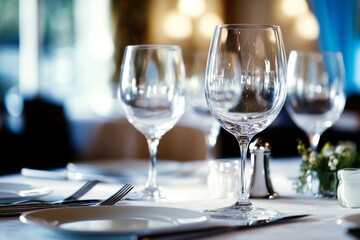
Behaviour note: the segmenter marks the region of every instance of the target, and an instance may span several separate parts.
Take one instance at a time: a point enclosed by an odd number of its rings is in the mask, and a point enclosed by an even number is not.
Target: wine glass
[[[207,52],[197,52],[194,54],[193,61],[191,70],[191,76],[189,80],[189,88],[188,96],[190,108],[192,112],[196,115],[196,120],[200,128],[205,134],[205,141],[207,150],[206,155],[206,160],[210,161],[215,159],[215,148],[220,130],[220,124],[212,116],[208,108],[206,101],[204,92],[205,78],[205,73],[207,56]]]
[[[212,37],[207,63],[205,92],[207,103],[211,113],[220,123],[222,127],[236,137],[240,147],[239,188],[238,199],[233,205],[213,210],[205,210],[209,215],[215,218],[235,219],[245,221],[268,218],[279,215],[279,212],[256,207],[249,201],[249,195],[245,181],[245,165],[249,143],[255,134],[259,133],[272,123],[283,107],[286,97],[286,57],[280,27],[272,25],[240,24],[217,25]]]
[[[119,99],[129,122],[146,137],[150,154],[150,164],[148,174],[148,178],[144,190],[132,195],[132,199],[157,201],[165,198],[165,194],[160,189],[157,182],[156,160],[157,148],[161,137],[175,125],[183,114],[185,109],[185,69],[183,61],[182,52],[180,46],[162,45],[135,45],[133,46],[127,46],[125,50],[120,76],[119,91]]]
[[[297,126],[301,128],[308,136],[310,142],[311,150],[317,153],[317,148],[321,134],[328,128],[332,126],[339,118],[343,111],[345,105],[344,82],[344,64],[341,52],[325,52],[321,53],[317,52],[295,51],[291,51],[289,59],[287,75],[288,91],[288,95],[286,103],[286,108],[290,116]]]

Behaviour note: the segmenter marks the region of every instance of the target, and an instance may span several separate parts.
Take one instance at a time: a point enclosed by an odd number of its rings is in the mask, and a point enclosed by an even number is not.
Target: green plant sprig
[[[356,145],[352,142],[340,142],[336,145],[332,145],[331,143],[326,143],[318,153],[314,152],[308,147],[300,140],[298,140],[297,150],[302,159],[300,167],[300,174],[295,185],[297,190],[295,191],[303,193],[306,191],[307,183],[308,178],[310,173],[314,171],[319,173],[322,172],[335,172],[343,168],[360,168],[360,154],[356,150]]]

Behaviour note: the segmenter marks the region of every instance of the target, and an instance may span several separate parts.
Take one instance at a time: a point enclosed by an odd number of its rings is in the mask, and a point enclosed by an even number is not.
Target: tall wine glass
[[[248,221],[261,218],[269,218],[280,213],[256,207],[250,202],[245,180],[245,165],[249,143],[255,134],[260,132],[273,122],[282,108],[286,98],[286,59],[280,27],[271,25],[233,24],[216,26],[212,39],[209,51],[206,73],[206,81],[205,90],[208,106],[212,114],[220,123],[223,128],[235,136],[240,146],[240,170],[239,192],[237,201],[231,206],[207,211],[212,217],[234,219]]]
[[[196,119],[200,128],[205,134],[205,141],[207,150],[206,155],[206,160],[215,160],[215,148],[220,130],[220,124],[212,116],[208,108],[206,101],[204,92],[205,78],[205,73],[207,56],[206,52],[196,52],[194,55],[191,70],[191,76],[189,80],[188,95],[188,101],[190,106],[190,110],[196,115]]]
[[[344,81],[344,65],[341,52],[326,52],[322,53],[299,51],[291,51],[289,58],[288,69],[287,73],[288,93],[286,104],[286,108],[290,116],[297,126],[301,128],[308,136],[312,151],[317,152],[317,148],[321,134],[328,128],[332,126],[339,118],[345,106]]]
[[[146,137],[149,148],[150,156],[150,163],[147,182],[143,191],[137,193],[131,197],[140,200],[150,200],[154,201],[164,199],[165,196],[158,186],[157,180],[156,161],[157,148],[161,137],[173,127],[184,113],[185,105],[185,70],[181,48],[177,46],[163,45],[139,45],[135,46],[127,46],[125,50],[120,77],[119,90],[119,99],[129,122]]]

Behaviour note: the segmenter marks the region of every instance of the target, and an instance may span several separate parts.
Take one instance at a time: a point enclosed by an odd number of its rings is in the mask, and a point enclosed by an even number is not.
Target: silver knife
[[[82,200],[63,200],[58,202],[54,201],[50,201],[32,202],[23,202],[18,203],[6,204],[0,205],[0,212],[4,210],[13,209],[17,209],[17,208],[21,209],[23,208],[44,206],[61,205],[65,206],[66,205],[86,204],[95,204],[100,202],[102,200],[96,199],[86,199]]]
[[[47,170],[43,170],[26,168],[22,168],[21,171],[21,175],[28,177],[37,178],[49,179],[62,180],[67,179],[67,173],[65,172],[60,172]]]
[[[99,174],[95,174],[84,172],[73,171],[72,169],[68,169],[67,171],[59,171],[43,170],[27,168],[22,168],[21,170],[21,174],[26,177],[37,178],[48,179],[63,180],[67,179],[72,180],[92,180],[96,179],[101,181],[102,182],[112,182],[116,183],[127,180],[128,179],[122,179],[109,176],[107,176]]]
[[[250,221],[242,225],[222,225],[218,226],[214,225],[208,226],[200,226],[197,228],[186,230],[182,229],[177,231],[173,229],[169,231],[163,232],[155,232],[137,236],[137,240],[149,240],[153,239],[154,240],[169,239],[174,240],[191,239],[202,238],[220,234],[235,231],[248,229],[256,227],[266,226],[270,225],[283,223],[290,222],[296,219],[303,218],[310,215],[306,214],[301,214],[299,215],[290,215],[273,218],[267,219],[258,220]]]
[[[69,201],[62,203],[36,203],[28,204],[6,205],[1,205],[0,208],[0,217],[7,217],[18,216],[25,212],[37,210],[47,209],[54,208],[60,208],[76,206],[86,206],[95,205],[100,202],[101,202],[101,200],[95,199],[90,199],[86,200],[77,200]]]

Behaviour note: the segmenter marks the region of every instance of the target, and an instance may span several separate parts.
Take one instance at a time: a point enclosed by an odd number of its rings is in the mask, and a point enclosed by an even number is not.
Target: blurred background
[[[24,166],[44,169],[64,166],[68,162],[87,159],[148,158],[145,139],[126,122],[116,98],[116,93],[123,52],[127,44],[176,44],[182,46],[188,77],[190,77],[193,57],[196,52],[207,52],[214,26],[220,23],[257,23],[281,25],[287,56],[291,50],[342,51],[345,60],[347,102],[345,111],[340,120],[322,135],[319,146],[328,141],[351,140],[360,145],[360,101],[358,97],[360,90],[360,0],[316,0],[312,1],[298,0],[91,0],[0,0],[0,174],[18,172]],[[182,160],[204,159],[204,140],[201,129],[196,131],[201,122],[196,123],[196,118],[186,119],[186,113],[177,129],[171,130],[159,144],[159,158]],[[274,123],[259,135],[271,143],[273,157],[296,156],[297,138],[307,142],[305,134],[294,125],[284,109]],[[233,136],[221,130],[216,147],[217,158],[235,157],[239,155],[237,142]],[[184,155],[184,151],[192,154]]]

